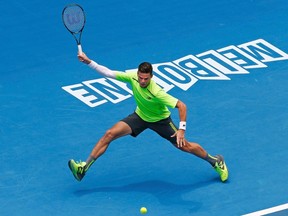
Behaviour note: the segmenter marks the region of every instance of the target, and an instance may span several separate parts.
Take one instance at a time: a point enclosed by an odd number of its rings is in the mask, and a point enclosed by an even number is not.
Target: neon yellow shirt
[[[170,116],[171,112],[169,111],[168,107],[175,108],[178,100],[174,97],[168,94],[158,85],[157,85],[155,81],[151,80],[148,86],[145,88],[140,87],[138,80],[137,72],[126,72],[128,73],[120,72],[116,72],[116,79],[120,81],[126,82],[131,84],[132,89],[134,97],[136,101],[137,106],[135,112],[139,115],[142,120],[149,122],[155,122],[166,118]]]

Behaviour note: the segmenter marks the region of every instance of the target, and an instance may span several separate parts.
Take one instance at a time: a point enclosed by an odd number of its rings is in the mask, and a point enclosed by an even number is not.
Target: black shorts
[[[177,128],[170,117],[167,118],[156,122],[147,122],[143,120],[134,112],[125,118],[121,120],[129,125],[132,131],[132,132],[131,136],[135,137],[148,128],[154,131],[160,135],[162,137],[168,140],[173,144],[176,144],[176,137],[170,137],[178,130]]]

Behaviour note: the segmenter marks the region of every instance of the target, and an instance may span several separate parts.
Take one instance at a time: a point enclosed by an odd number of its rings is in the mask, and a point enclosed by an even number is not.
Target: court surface
[[[223,154],[230,171],[230,180],[226,183],[221,183],[215,171],[206,162],[178,150],[151,131],[146,131],[137,138],[125,137],[113,142],[104,156],[94,163],[82,182],[76,182],[66,164],[70,158],[85,161],[95,143],[109,127],[135,110],[135,105],[129,87],[104,78],[77,60],[77,47],[73,38],[63,26],[61,18],[62,9],[70,1],[27,1],[13,0],[1,3],[1,32],[0,117],[0,158],[1,164],[0,187],[0,216],[42,215],[69,216],[90,215],[105,216],[109,215],[130,216],[140,215],[139,209],[144,205],[148,210],[147,215],[156,216],[218,215],[233,216],[249,214],[274,216],[287,215],[288,191],[287,149],[288,131],[288,42],[288,0],[268,0],[176,1],[128,0],[78,1],[86,10],[87,21],[82,38],[83,51],[96,61],[113,69],[124,71],[136,68],[140,62],[149,61],[154,64],[154,77],[173,95],[186,103],[188,107],[188,117],[186,139],[200,143],[211,154]],[[179,121],[177,110],[171,110],[175,124]]]

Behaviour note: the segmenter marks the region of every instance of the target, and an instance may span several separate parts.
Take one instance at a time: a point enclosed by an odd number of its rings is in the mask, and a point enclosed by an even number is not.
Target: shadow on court
[[[164,181],[160,180],[152,180],[135,183],[125,185],[121,186],[101,187],[97,187],[89,189],[77,190],[73,193],[79,197],[96,193],[101,193],[105,192],[112,193],[129,193],[133,192],[140,193],[145,193],[149,194],[153,196],[163,205],[169,206],[174,205],[178,205],[182,206],[189,207],[190,211],[196,211],[201,208],[202,205],[201,202],[195,201],[194,200],[197,200],[197,197],[193,200],[186,201],[183,197],[186,193],[189,193],[196,189],[204,188],[210,185],[217,184],[221,184],[218,178],[213,180],[210,179],[204,182],[200,182],[193,184],[177,184]],[[229,182],[225,183],[229,185]]]

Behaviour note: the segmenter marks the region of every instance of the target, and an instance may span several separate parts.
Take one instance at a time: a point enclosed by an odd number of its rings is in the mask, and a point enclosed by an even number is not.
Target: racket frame
[[[79,54],[80,53],[82,53],[82,49],[81,42],[82,32],[85,26],[86,22],[86,17],[84,9],[78,4],[72,3],[74,4],[69,4],[65,6],[62,12],[62,20],[65,27],[73,36],[77,44]],[[70,7],[75,7],[75,6],[80,8],[82,10],[84,19],[84,22],[82,27],[79,31],[75,32],[71,31],[66,25],[64,18],[64,14],[66,9]],[[78,39],[77,36],[77,35],[79,35]]]

